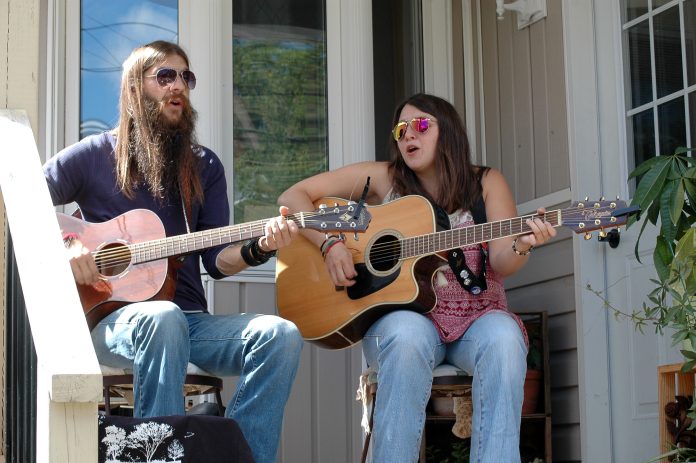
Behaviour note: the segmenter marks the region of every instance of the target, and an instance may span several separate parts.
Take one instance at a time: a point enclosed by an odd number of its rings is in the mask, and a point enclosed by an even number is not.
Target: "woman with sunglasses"
[[[445,261],[434,279],[438,305],[426,315],[407,310],[393,311],[383,316],[369,328],[361,343],[367,364],[378,372],[379,387],[374,414],[374,436],[373,459],[379,462],[413,462],[417,460],[434,367],[445,361],[473,374],[473,428],[470,462],[520,462],[519,433],[527,348],[526,334],[522,322],[508,311],[502,279],[516,272],[526,263],[533,248],[555,236],[555,229],[549,223],[536,219],[527,223],[533,233],[491,241],[486,247],[472,246],[463,250],[471,278],[460,278]],[[458,228],[475,224],[471,213],[479,207],[485,211],[485,221],[496,221],[517,216],[515,202],[507,182],[498,170],[471,164],[468,141],[462,121],[452,105],[439,97],[418,93],[404,101],[395,111],[390,149],[392,161],[357,163],[303,180],[283,193],[277,201],[295,211],[312,211],[314,201],[329,196],[356,199],[369,176],[368,204],[379,204],[407,195],[422,195],[449,218],[449,227]],[[348,287],[354,284],[357,274],[351,254],[342,242],[318,232],[302,231],[324,255],[327,270],[334,285]]]

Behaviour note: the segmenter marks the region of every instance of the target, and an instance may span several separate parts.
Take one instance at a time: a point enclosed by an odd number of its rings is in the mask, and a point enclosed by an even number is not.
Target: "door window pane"
[[[681,45],[681,39],[679,19],[679,7],[675,6],[662,13],[655,16],[654,21],[655,67],[657,94],[658,99],[683,89]]]
[[[696,82],[696,0],[688,0],[684,2],[684,20],[685,38],[686,60],[688,86],[694,85]]]
[[[118,119],[118,103],[122,63],[134,48],[149,42],[160,39],[176,42],[178,35],[178,0],[120,0],[116,2],[105,2],[101,0],[81,0],[80,51],[80,138],[115,127]]]
[[[652,8],[653,10],[662,6],[668,3],[673,0],[652,0]]]
[[[627,131],[628,145],[633,150],[628,153],[629,159],[628,166],[636,166],[653,156],[671,154],[680,146],[694,146],[696,138],[696,98],[693,93],[696,79],[696,0],[660,1],[652,0],[651,8],[639,19],[623,25],[624,33],[624,70],[627,92]],[[668,5],[667,9],[656,13],[656,9]],[[650,66],[650,61],[655,62],[654,73]],[[653,96],[652,88],[656,89]]]
[[[233,183],[234,222],[239,223],[266,218],[277,214],[276,200],[280,193],[299,180],[326,170],[328,163],[325,9],[324,0],[241,0],[233,3],[233,128]]]
[[[686,134],[684,104],[684,99],[680,97],[676,99],[658,106],[659,149],[658,154],[664,155],[674,153],[677,147],[682,147],[686,145]]]
[[[623,0],[623,6],[624,22],[627,22],[636,18],[648,12],[648,0]]]
[[[693,92],[688,95],[688,101],[690,118],[690,133],[691,145],[693,146],[696,139],[696,92]]]
[[[628,37],[628,68],[630,75],[631,103],[632,108],[645,104],[653,99],[652,94],[651,62],[650,55],[650,42],[649,25],[647,21],[644,21],[639,24],[630,28],[627,33]]]
[[[655,156],[654,118],[652,109],[634,115],[629,120],[629,126],[633,136],[633,147],[635,155],[635,166],[650,158]]]

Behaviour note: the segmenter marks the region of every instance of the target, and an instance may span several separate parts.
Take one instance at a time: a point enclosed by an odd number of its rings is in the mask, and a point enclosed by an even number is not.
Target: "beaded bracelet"
[[[530,246],[527,250],[523,251],[519,251],[516,246],[517,240],[517,238],[515,238],[512,244],[512,248],[515,253],[519,256],[526,256],[531,253],[534,248],[534,246]]]
[[[324,249],[322,253],[322,257],[325,258],[329,251],[332,247],[339,243],[343,243],[344,241],[343,239],[337,238],[339,239],[330,240],[329,242]]]

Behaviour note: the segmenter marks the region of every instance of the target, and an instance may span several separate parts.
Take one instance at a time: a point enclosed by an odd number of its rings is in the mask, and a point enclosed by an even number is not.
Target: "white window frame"
[[[690,123],[689,99],[687,95],[696,91],[696,84],[683,88],[679,91],[664,97],[653,99],[657,93],[656,85],[657,85],[654,48],[654,17],[677,5],[679,12],[682,71],[682,84],[688,82],[686,60],[686,45],[684,15],[684,0],[675,0],[652,10],[652,3],[648,12],[622,24],[621,32],[625,34],[631,27],[644,22],[648,17],[650,40],[651,81],[653,97],[650,102],[625,111],[626,121],[628,127],[628,119],[646,110],[651,109],[653,118],[656,155],[672,153],[660,153],[660,140],[658,120],[658,107],[663,104],[681,98],[684,102],[684,116],[686,135],[686,146],[692,146]],[[631,85],[630,76],[624,76],[627,91],[626,98],[630,98]],[[627,142],[630,144],[628,153],[633,153],[632,137],[628,137],[628,133],[626,133]],[[635,159],[631,156],[627,161],[631,169],[635,168]],[[624,54],[628,52],[627,43],[622,45]],[[626,101],[626,107],[630,106]]]
[[[354,0],[348,2],[337,0],[326,0],[328,129],[329,168],[333,169],[356,162],[374,160],[374,87],[373,80],[371,0]],[[197,133],[200,142],[214,150],[221,158],[227,174],[228,196],[232,202],[234,187],[232,143],[223,136],[232,130],[232,60],[225,58],[232,55],[232,3],[226,0],[212,0],[192,6],[190,1],[180,1],[179,41],[189,53],[200,84],[192,95],[192,102],[198,110],[199,118]],[[228,281],[273,283],[275,274],[275,258],[263,265],[226,278]]]
[[[371,0],[326,0],[328,121],[329,145],[329,168],[333,169],[351,163],[375,159],[374,146],[374,86],[373,81]],[[191,96],[192,103],[198,110],[197,136],[200,142],[217,153],[226,165],[229,192],[233,191],[232,156],[231,146],[226,146],[223,134],[230,130],[231,118],[226,113],[231,106],[232,92],[229,78],[232,74],[232,61],[224,58],[231,55],[231,2],[227,0],[213,0],[195,3],[191,0],[179,0],[179,43],[187,51],[197,74],[199,84]],[[46,137],[47,158],[62,147],[79,141],[80,75],[80,0],[59,0],[54,8],[56,21],[51,40],[53,52],[48,52],[47,62],[56,78],[46,86],[56,89],[64,89],[64,99],[58,90],[50,94],[47,106],[55,109],[47,122],[47,127],[64,126],[53,131],[47,128]],[[264,265],[230,278],[237,280],[269,282],[274,276],[274,258]],[[58,111],[58,104],[64,101],[64,112]],[[58,129],[63,137],[55,135]]]

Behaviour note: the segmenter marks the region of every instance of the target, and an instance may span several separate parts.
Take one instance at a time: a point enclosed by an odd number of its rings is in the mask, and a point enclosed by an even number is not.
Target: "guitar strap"
[[[486,242],[479,245],[481,256],[481,269],[478,275],[474,274],[466,262],[465,253],[460,249],[449,250],[446,254],[448,262],[457,280],[464,289],[475,295],[479,294],[487,289],[486,274],[486,268],[488,253],[488,246]],[[487,220],[485,210],[485,204],[481,195],[471,211],[475,224],[485,223]],[[451,229],[449,217],[445,210],[439,206],[435,204],[436,218],[437,224],[439,228],[447,230]]]

